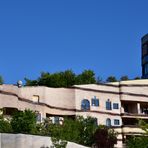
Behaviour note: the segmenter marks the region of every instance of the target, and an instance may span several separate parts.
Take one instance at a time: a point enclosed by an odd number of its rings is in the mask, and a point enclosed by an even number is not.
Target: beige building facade
[[[95,117],[97,123],[113,127],[118,133],[118,143],[117,147],[122,147],[125,141],[129,136],[134,134],[138,135],[144,132],[137,127],[138,121],[137,119],[142,119],[148,123],[148,80],[133,80],[131,81],[124,81],[112,83],[103,84],[95,85],[97,84],[81,85],[76,85],[70,88],[50,88],[42,86],[32,87],[19,87],[12,85],[0,85],[0,108],[5,110],[3,112],[6,116],[10,116],[14,110],[21,110],[30,109],[38,112],[38,120],[39,122],[48,117],[52,122],[57,123],[63,122],[63,117],[66,116],[73,117],[81,115],[85,117],[90,116]]]

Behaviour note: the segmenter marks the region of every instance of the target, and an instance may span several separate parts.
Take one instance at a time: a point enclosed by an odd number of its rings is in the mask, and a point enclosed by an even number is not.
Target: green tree
[[[106,82],[117,82],[117,80],[115,76],[109,76],[106,80]]]
[[[27,78],[24,78],[24,79],[26,82],[26,86],[37,86],[38,85],[38,81],[36,80],[31,80]]]
[[[64,121],[63,125],[55,124],[49,124],[46,126],[46,130],[50,135],[52,137],[56,138],[58,142],[59,139],[73,142],[81,144],[86,146],[90,146],[92,145],[94,140],[93,139],[93,135],[96,129],[97,129],[96,120],[95,118],[90,117],[84,118],[80,116],[77,116],[75,120],[73,119],[65,118]]]
[[[12,132],[12,128],[9,120],[4,119],[3,115],[0,115],[0,133],[11,133]]]
[[[133,79],[136,80],[142,79],[138,76]]]
[[[3,78],[4,77],[0,76],[0,84],[1,86],[4,82]]]
[[[34,134],[36,131],[36,116],[35,112],[34,112],[30,110],[24,110],[26,111],[21,111],[15,112],[13,116],[12,117],[11,124],[12,128],[15,133],[25,133]]]
[[[125,81],[129,80],[128,76],[126,74],[124,77],[123,75],[120,79],[120,81]]]
[[[90,70],[84,70],[81,74],[77,75],[76,79],[76,83],[77,85],[84,84],[95,84],[96,82],[95,75],[94,71]]]
[[[131,136],[127,141],[127,147],[130,148],[148,148],[148,123],[144,122],[143,120],[139,120],[139,125],[141,128],[142,129],[146,132],[145,133],[139,136]]]
[[[77,75],[71,70],[67,70],[63,72],[58,72],[50,74],[51,73],[46,72],[42,72],[40,77],[36,80],[31,80],[27,78],[25,78],[26,84],[28,86],[35,86],[39,85],[39,86],[56,87],[54,88],[63,87],[70,87],[76,84],[92,84],[96,83],[95,74],[92,70],[86,70],[81,73],[82,74]]]

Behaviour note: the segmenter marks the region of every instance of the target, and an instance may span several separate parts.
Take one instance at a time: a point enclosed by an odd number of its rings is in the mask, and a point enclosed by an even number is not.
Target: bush
[[[30,110],[24,110],[26,111],[21,111],[15,112],[13,116],[12,115],[11,125],[14,132],[17,133],[33,134],[37,133],[36,132],[36,116],[35,112],[34,112]]]
[[[12,128],[9,120],[4,119],[2,115],[0,115],[0,133],[11,133],[12,132]]]

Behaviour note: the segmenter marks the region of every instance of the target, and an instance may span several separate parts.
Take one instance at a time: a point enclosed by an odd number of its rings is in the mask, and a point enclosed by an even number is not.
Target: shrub
[[[1,114],[0,117],[0,133],[11,133],[12,132],[12,128],[9,120],[4,119],[4,118]]]
[[[35,134],[36,130],[36,116],[35,112],[34,112],[30,110],[24,110],[26,111],[21,111],[15,112],[13,116],[12,117],[11,124],[12,128],[15,133],[22,133],[31,134]]]

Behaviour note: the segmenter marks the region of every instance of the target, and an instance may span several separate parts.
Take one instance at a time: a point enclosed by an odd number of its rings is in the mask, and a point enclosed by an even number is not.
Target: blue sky
[[[94,70],[97,76],[101,76],[104,80],[108,75],[114,75],[118,78],[123,75],[127,75],[131,78],[137,76],[141,76],[141,37],[148,32],[148,14],[147,10],[148,2],[147,0],[42,0],[44,1],[38,0],[1,0],[0,5],[0,73],[4,78],[6,83],[14,83],[19,79],[23,80],[26,77],[31,79],[35,79],[39,76],[41,71],[56,72],[71,69],[76,73],[80,73],[85,69],[90,69]]]

